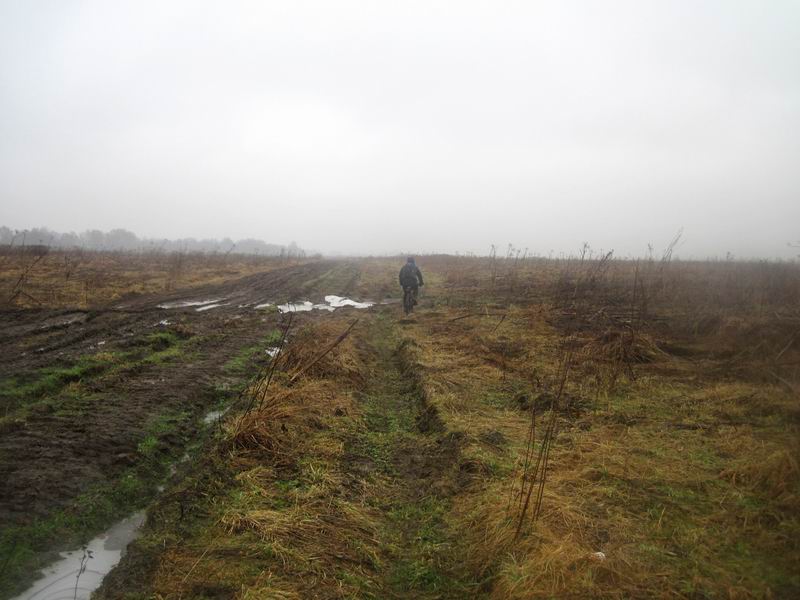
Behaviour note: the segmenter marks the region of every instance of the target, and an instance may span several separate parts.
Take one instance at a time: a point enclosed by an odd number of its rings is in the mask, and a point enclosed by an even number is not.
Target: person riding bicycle
[[[415,259],[409,256],[406,263],[401,269],[399,275],[399,281],[405,293],[410,292],[413,300],[413,304],[416,305],[419,288],[424,285],[422,273],[415,263]]]

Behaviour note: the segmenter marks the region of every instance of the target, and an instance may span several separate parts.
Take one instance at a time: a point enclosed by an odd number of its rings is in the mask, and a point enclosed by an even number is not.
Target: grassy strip
[[[223,371],[229,374],[240,375],[244,375],[252,372],[259,359],[263,359],[265,355],[265,350],[278,345],[281,339],[281,332],[277,330],[272,330],[255,344],[241,349],[235,356],[225,363],[223,367]]]
[[[400,344],[392,322],[386,315],[378,315],[370,330],[369,341],[375,361],[371,368],[373,375],[360,401],[366,426],[354,430],[350,443],[351,460],[370,460],[376,470],[375,490],[364,500],[380,509],[380,553],[385,557],[381,585],[382,593],[393,597],[446,598],[475,597],[477,584],[460,569],[456,537],[448,516],[451,509],[451,491],[457,487],[453,479],[458,470],[459,458],[457,453],[447,454],[440,452],[447,438],[421,384],[410,352]]]

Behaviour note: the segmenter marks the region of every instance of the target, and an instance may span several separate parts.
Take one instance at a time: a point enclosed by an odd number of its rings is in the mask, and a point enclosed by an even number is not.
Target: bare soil
[[[281,317],[275,311],[255,310],[254,305],[267,302],[280,303],[297,299],[321,300],[325,294],[347,295],[352,288],[356,271],[345,263],[318,262],[246,277],[222,284],[201,286],[182,292],[131,298],[94,310],[9,310],[0,312],[0,379],[20,378],[57,365],[67,366],[86,356],[118,352],[135,355],[148,335],[166,331],[180,339],[181,353],[163,362],[141,360],[67,383],[65,387],[79,383],[83,391],[77,399],[59,390],[46,398],[35,398],[21,404],[15,397],[0,395],[0,416],[6,415],[0,434],[0,527],[28,524],[70,504],[80,494],[96,484],[112,481],[137,461],[137,447],[150,422],[160,414],[184,412],[199,416],[215,402],[215,391],[230,385],[235,378],[224,373],[224,364],[275,327]],[[180,429],[159,440],[160,451],[185,444],[197,434],[199,418],[182,421]],[[164,309],[158,305],[181,300],[201,300],[222,298],[220,307],[197,312],[196,306]],[[14,411],[21,409],[25,412],[16,419]]]

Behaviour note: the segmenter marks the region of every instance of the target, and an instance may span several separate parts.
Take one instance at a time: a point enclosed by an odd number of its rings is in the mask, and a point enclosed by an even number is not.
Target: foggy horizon
[[[657,255],[683,229],[676,257],[796,258],[800,228],[800,4],[777,2],[619,2],[612,9],[585,1],[531,6],[523,2],[408,3],[398,6],[361,2],[266,4],[88,2],[0,4],[0,224],[15,229],[43,227],[62,232],[124,228],[143,238],[251,238],[331,255],[393,255],[403,253],[488,253],[493,243],[503,255],[508,243],[537,255],[575,254],[584,242],[620,257],[645,255],[651,244]]]

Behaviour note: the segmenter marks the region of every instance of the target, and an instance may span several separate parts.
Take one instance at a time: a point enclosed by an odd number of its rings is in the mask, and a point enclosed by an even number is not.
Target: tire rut
[[[393,323],[383,315],[373,320],[366,349],[371,364],[371,377],[360,397],[365,426],[354,432],[346,445],[345,468],[351,479],[350,488],[357,500],[373,506],[382,526],[381,544],[385,563],[379,598],[460,598],[474,596],[475,588],[460,572],[455,534],[448,525],[452,497],[465,483],[459,470],[461,434],[446,431],[426,396],[417,370],[397,337]]]

